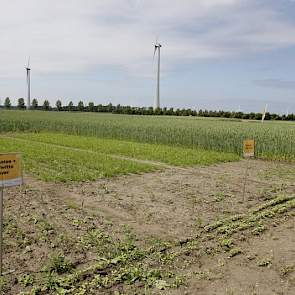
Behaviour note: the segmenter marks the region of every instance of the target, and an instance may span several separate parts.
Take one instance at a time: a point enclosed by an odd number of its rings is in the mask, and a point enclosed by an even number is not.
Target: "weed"
[[[233,248],[229,251],[228,255],[230,255],[227,257],[231,258],[235,256],[237,256],[237,255],[242,253],[242,250],[240,248],[236,247],[234,248]]]
[[[67,200],[66,203],[66,204],[69,209],[73,209],[75,210],[80,209],[80,206],[75,202],[71,200]]]
[[[164,280],[157,280],[155,283],[155,287],[160,290],[163,290],[167,288],[168,286],[169,288],[169,284]]]
[[[221,247],[227,251],[228,251],[232,248],[234,243],[233,244],[233,240],[229,238],[224,238],[226,239],[222,239],[220,242]]]
[[[55,254],[57,255],[52,255],[49,259],[46,266],[44,267],[44,271],[51,273],[51,272],[55,272],[58,274],[60,274],[68,272],[72,270],[74,266],[72,262],[69,260],[65,258],[66,257],[60,254]]]
[[[20,283],[25,287],[32,285],[33,285],[34,281],[34,276],[30,274],[26,274],[22,276],[19,280]]]
[[[220,193],[216,193],[214,199],[215,202],[223,202],[221,201],[225,200],[226,197],[229,197],[223,192],[218,192]]]
[[[0,276],[0,292],[6,291],[5,290],[7,286],[7,281],[5,277],[4,276]]]
[[[205,280],[212,281],[222,278],[222,274],[221,273],[217,273],[214,271],[210,269],[207,269],[207,270],[196,272],[193,273],[196,275],[197,279],[201,280]]]
[[[259,235],[267,229],[267,227],[260,222],[254,227],[254,229],[250,232],[255,235]]]
[[[265,258],[257,262],[257,265],[260,267],[270,267],[272,264],[272,262],[270,258]]]
[[[286,265],[282,267],[281,267],[280,271],[280,275],[283,276],[285,276],[293,272],[294,272],[295,268],[295,265]]]

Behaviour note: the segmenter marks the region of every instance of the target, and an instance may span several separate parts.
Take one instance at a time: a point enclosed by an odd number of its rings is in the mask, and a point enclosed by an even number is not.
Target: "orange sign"
[[[0,187],[6,187],[20,185],[23,183],[22,170],[21,162],[21,158],[20,154],[12,153],[8,153],[6,154],[0,154]]]
[[[255,141],[252,139],[246,139],[248,140],[244,140],[244,144],[243,151],[244,157],[254,157],[255,153]]]

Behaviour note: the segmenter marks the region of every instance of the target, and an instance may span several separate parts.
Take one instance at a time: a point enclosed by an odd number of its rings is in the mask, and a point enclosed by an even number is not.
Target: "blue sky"
[[[295,1],[289,0],[123,0],[70,0],[66,1],[48,0],[14,0],[6,1],[2,0],[0,14],[0,101],[7,96],[13,98],[26,97],[25,67],[28,56],[31,56],[32,80],[32,97],[38,98],[40,102],[47,98],[53,105],[58,98],[66,104],[71,100],[76,103],[81,99],[87,102],[142,106],[152,106],[155,95],[155,63],[153,59],[153,45],[157,38],[162,43],[161,84],[161,107],[216,109],[254,111],[260,112],[267,102],[270,111],[280,113],[295,112]]]

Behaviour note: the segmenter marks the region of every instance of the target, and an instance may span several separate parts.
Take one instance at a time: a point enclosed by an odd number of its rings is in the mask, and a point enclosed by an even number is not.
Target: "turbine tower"
[[[266,104],[264,110],[263,114],[262,115],[262,121],[261,122],[263,123],[267,112],[268,104]]]
[[[156,92],[156,96],[154,104],[154,110],[158,108],[160,108],[160,50],[162,46],[159,42],[156,42],[155,46],[154,44],[154,58],[155,56],[155,55],[158,51],[158,57],[157,74],[157,83]]]
[[[31,81],[30,70],[31,72],[30,65],[30,58],[29,56],[28,63],[26,68],[27,82],[27,110],[29,110],[31,106],[31,98],[30,100],[31,92]]]

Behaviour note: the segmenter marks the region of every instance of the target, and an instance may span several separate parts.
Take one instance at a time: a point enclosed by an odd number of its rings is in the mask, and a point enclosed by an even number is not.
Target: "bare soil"
[[[200,228],[232,215],[242,214],[280,195],[295,195],[295,165],[290,164],[252,160],[222,164],[205,167],[183,168],[170,168],[152,173],[122,176],[114,178],[76,184],[65,184],[45,183],[27,175],[25,179],[25,187],[5,189],[4,212],[5,223],[4,240],[4,271],[13,271],[5,276],[7,283],[2,294],[18,294],[22,291],[29,291],[30,287],[20,283],[20,277],[29,273],[38,273],[47,262],[51,254],[61,252],[71,259],[79,269],[95,260],[94,252],[83,250],[73,241],[92,228],[98,228],[120,238],[123,234],[123,228],[127,226],[136,236],[136,243],[144,247],[154,240],[168,241],[172,243],[194,239],[200,235]],[[186,277],[185,282],[177,288],[160,290],[152,289],[151,293],[178,294],[295,294],[295,215],[294,211],[275,219],[268,219],[265,230],[258,235],[240,233],[233,237],[241,252],[230,258],[228,251],[192,251],[186,255],[178,257],[173,264],[174,270]],[[145,291],[139,285],[132,288],[120,286],[119,290],[132,294],[141,294]],[[118,289],[114,288],[107,291],[99,290],[96,294],[112,294]],[[216,243],[215,237],[208,237],[207,244]]]

